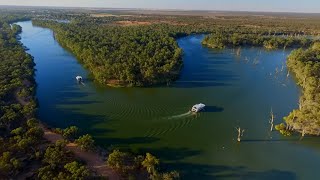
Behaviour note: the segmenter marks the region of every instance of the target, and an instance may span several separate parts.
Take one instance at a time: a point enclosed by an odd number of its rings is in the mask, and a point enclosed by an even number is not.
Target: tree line
[[[290,71],[293,72],[297,80],[297,83],[302,87],[303,91],[302,95],[299,100],[299,108],[292,111],[288,116],[284,118],[285,122],[281,124],[276,127],[280,132],[286,135],[290,135],[294,131],[301,133],[303,137],[305,134],[316,135],[320,136],[320,43],[316,42],[306,50],[301,48],[293,51],[289,56],[287,60],[287,65]]]
[[[314,41],[305,37],[294,37],[284,33],[278,32],[277,35],[253,34],[255,33],[249,34],[245,33],[245,34],[240,33],[220,32],[216,32],[206,36],[202,42],[202,44],[211,48],[218,49],[223,49],[227,47],[253,46],[254,47],[263,47],[270,50],[275,49],[281,49],[301,47],[308,47]]]
[[[15,178],[28,170],[35,172],[31,175],[36,179],[47,179],[49,172],[54,172],[53,176],[50,176],[51,179],[83,179],[90,176],[91,172],[81,163],[75,159],[73,155],[68,152],[60,145],[48,145],[43,138],[44,133],[36,118],[37,104],[35,97],[34,62],[32,57],[26,53],[22,45],[16,38],[21,31],[21,27],[14,24],[10,26],[10,23],[27,19],[24,15],[1,14],[0,19],[0,145],[0,179],[6,179]],[[41,167],[38,169],[28,169],[37,164]],[[62,156],[67,160],[60,161]]]

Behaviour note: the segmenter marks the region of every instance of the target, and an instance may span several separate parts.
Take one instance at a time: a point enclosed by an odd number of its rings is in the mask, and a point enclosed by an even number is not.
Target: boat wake
[[[174,119],[183,118],[187,117],[192,116],[192,112],[191,111],[187,111],[189,112],[178,115],[171,116],[166,118],[167,119]]]
[[[186,113],[169,117],[165,118],[166,122],[166,123],[163,121],[161,122],[165,124],[163,124],[159,124],[156,126],[150,129],[146,132],[145,137],[157,137],[173,132],[177,130],[191,125],[193,121],[194,120],[198,117],[196,116],[192,116],[195,115],[191,112],[187,112],[189,113]],[[173,121],[172,121],[173,119],[177,119]]]

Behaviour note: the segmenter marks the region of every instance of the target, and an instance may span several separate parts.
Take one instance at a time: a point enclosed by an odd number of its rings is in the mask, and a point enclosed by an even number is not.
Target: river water
[[[71,125],[77,125],[83,133],[91,133],[100,146],[130,149],[134,152],[151,152],[157,156],[165,163],[166,167],[180,171],[184,175],[184,179],[319,179],[320,152],[319,139],[312,137],[307,137],[300,141],[298,136],[288,137],[281,137],[278,132],[270,132],[269,118],[271,109],[276,115],[275,123],[282,123],[282,118],[297,106],[300,90],[296,85],[292,76],[287,77],[287,72],[284,61],[291,50],[266,51],[259,48],[243,48],[240,56],[232,49],[217,51],[201,46],[202,34],[178,39],[178,43],[184,52],[183,60],[184,66],[179,80],[170,86],[142,88],[112,88],[104,87],[93,82],[86,71],[71,53],[61,47],[55,39],[51,30],[33,26],[31,21],[16,23],[22,26],[21,42],[28,48],[28,52],[33,56],[36,66],[37,97],[39,101],[39,118],[52,127],[64,128]],[[198,114],[187,113],[194,104],[202,102],[207,105],[206,111]],[[241,143],[236,142],[237,133],[235,127],[241,127],[245,130]],[[74,78],[78,75],[84,76],[84,84],[78,84]]]

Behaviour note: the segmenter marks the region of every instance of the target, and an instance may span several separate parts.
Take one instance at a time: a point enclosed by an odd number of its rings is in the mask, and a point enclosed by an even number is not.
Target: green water
[[[297,106],[300,91],[291,75],[287,79],[287,71],[285,67],[285,60],[290,50],[267,51],[257,48],[242,48],[240,57],[236,55],[234,50],[215,51],[201,46],[202,35],[190,36],[178,40],[179,45],[184,51],[184,68],[178,81],[169,87],[133,88],[109,88],[100,86],[92,82],[87,73],[72,54],[64,49],[54,40],[52,30],[32,26],[31,22],[19,22],[23,29],[21,36],[21,42],[31,50],[27,51],[35,58],[36,66],[37,96],[40,104],[39,113],[41,120],[51,126],[64,128],[70,125],[75,125],[81,128],[82,133],[91,133],[99,144],[106,147],[111,145],[121,148],[129,148],[136,152],[151,152],[160,158],[165,163],[165,167],[178,170],[184,175],[184,179],[319,179],[320,151],[318,138],[308,137],[299,142],[299,137],[284,138],[276,132],[269,132],[270,126],[268,122],[271,107],[276,116],[275,124],[282,122],[282,118]],[[195,104],[200,102],[207,105],[206,111],[198,114],[191,114],[187,111]],[[237,134],[235,128],[239,126],[245,129],[243,140],[240,144],[235,141]],[[81,74],[84,78],[84,85],[78,84],[74,78]]]

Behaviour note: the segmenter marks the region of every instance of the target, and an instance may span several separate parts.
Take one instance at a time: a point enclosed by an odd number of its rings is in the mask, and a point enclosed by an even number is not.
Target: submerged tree
[[[271,107],[270,118],[269,122],[271,126],[270,129],[270,131],[273,131],[274,123],[274,121],[275,117],[272,109]]]
[[[234,128],[236,129],[238,133],[237,140],[239,142],[241,142],[241,138],[243,135],[245,130],[243,129],[240,128],[242,127],[237,127],[239,128]]]

